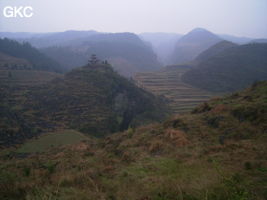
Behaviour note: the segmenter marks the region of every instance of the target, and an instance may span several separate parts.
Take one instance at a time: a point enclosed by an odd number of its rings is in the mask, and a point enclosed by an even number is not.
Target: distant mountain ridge
[[[224,34],[215,34],[202,28],[197,28],[184,35],[173,33],[163,33],[159,32],[151,33],[142,33],[138,35],[131,33],[103,33],[92,30],[84,31],[79,31],[71,30],[63,32],[48,33],[0,32],[0,37],[9,37],[21,42],[25,41],[30,43],[34,46],[40,48],[43,53],[57,61],[67,70],[86,64],[88,57],[92,54],[97,54],[101,59],[109,61],[113,66],[115,70],[126,77],[130,77],[139,72],[143,72],[152,71],[160,69],[161,65],[191,64],[202,53],[210,47],[219,42],[225,40],[233,42],[237,44],[242,44],[252,42],[265,42],[266,39],[254,39],[247,37],[240,37]]]
[[[96,34],[85,38],[81,38],[74,41],[69,45],[65,45],[54,47],[54,46],[42,49],[40,50],[48,56],[56,60],[68,69],[70,69],[86,64],[89,56],[92,54],[96,54],[100,59],[104,60],[108,60],[119,73],[123,75],[128,77],[132,75],[137,72],[158,70],[161,66],[157,59],[157,57],[154,53],[152,49],[143,42],[137,35],[130,33],[115,33],[113,34]]]
[[[38,33],[17,32],[11,33],[13,32],[0,32],[0,37],[14,39],[20,42],[28,42],[33,46],[37,48],[45,48],[45,47],[62,45],[71,44],[73,40],[74,41],[83,38],[88,37],[95,34],[100,34],[99,32],[91,30],[87,31],[82,31],[68,30],[70,31],[58,32]]]

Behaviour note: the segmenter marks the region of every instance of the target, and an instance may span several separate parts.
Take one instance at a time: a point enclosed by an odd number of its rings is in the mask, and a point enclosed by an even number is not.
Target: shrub
[[[247,162],[244,163],[244,166],[246,170],[251,170],[252,168],[252,167],[251,163],[247,161]]]
[[[23,170],[23,174],[24,176],[29,177],[31,172],[31,168],[29,167],[24,167]]]
[[[49,173],[51,174],[55,172],[55,169],[57,164],[52,162],[49,162],[45,164],[44,165],[43,167],[48,170]]]
[[[206,119],[208,125],[214,128],[218,128],[220,123],[224,118],[223,116],[208,116]]]
[[[195,114],[206,112],[211,110],[212,109],[210,105],[206,102],[197,107],[190,113]]]

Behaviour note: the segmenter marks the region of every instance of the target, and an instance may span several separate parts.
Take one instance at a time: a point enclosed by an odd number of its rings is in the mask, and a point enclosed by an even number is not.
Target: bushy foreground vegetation
[[[214,99],[195,108],[192,113],[174,117],[160,124],[154,124],[137,128],[130,128],[126,131],[114,134],[103,139],[91,139],[72,145],[55,148],[43,153],[33,154],[23,159],[18,159],[19,155],[11,151],[1,152],[0,185],[0,196],[4,199],[98,199],[122,200],[126,199],[141,200],[249,200],[253,199],[262,200],[266,199],[267,193],[267,166],[266,149],[267,82],[260,82],[246,90],[224,98]]]

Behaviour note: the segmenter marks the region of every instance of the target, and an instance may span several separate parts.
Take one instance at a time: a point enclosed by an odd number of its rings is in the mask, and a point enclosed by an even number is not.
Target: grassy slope
[[[88,137],[74,130],[63,130],[61,131],[53,132],[44,134],[37,139],[33,139],[30,141],[22,145],[17,151],[19,153],[28,153],[43,152],[48,150],[53,147],[60,147],[58,146],[73,144],[78,143],[83,140],[88,140]]]
[[[195,88],[181,81],[181,77],[185,72],[189,70],[189,66],[171,66],[157,72],[143,73],[138,73],[134,78],[138,85],[157,95],[162,95],[166,97],[170,102],[170,106],[172,111],[177,114],[187,112],[193,109],[197,105],[209,99],[212,95],[211,93]]]
[[[0,180],[1,196],[10,199],[48,199],[88,199],[171,200],[215,200],[249,200],[253,199],[264,200],[266,196],[267,181],[266,176],[267,171],[266,144],[267,82],[261,82],[244,91],[224,98],[214,99],[196,108],[191,114],[187,114],[167,120],[164,124],[154,124],[136,129],[130,129],[124,132],[113,135],[98,141],[83,142],[77,145],[53,149],[49,152],[34,156],[21,160],[12,158],[12,154],[1,156]]]

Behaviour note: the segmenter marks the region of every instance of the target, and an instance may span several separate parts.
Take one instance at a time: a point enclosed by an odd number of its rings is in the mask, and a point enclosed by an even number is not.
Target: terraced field
[[[170,106],[173,112],[176,114],[182,113],[190,111],[197,105],[211,98],[214,94],[202,90],[191,86],[182,82],[181,79],[181,75],[186,72],[190,68],[187,66],[169,66],[157,72],[142,73],[138,73],[134,78],[138,86],[143,88],[157,95],[162,95],[166,97],[170,102]]]
[[[28,90],[31,86],[32,87],[46,83],[56,78],[58,78],[62,77],[62,74],[60,74],[52,72],[41,71],[29,70],[0,70],[0,91],[2,95],[6,94],[7,95],[5,99],[8,100],[9,104],[11,105],[15,105],[16,101],[22,103],[23,99],[25,98],[25,94]]]
[[[29,86],[37,85],[51,81],[52,79],[62,77],[62,75],[57,73],[44,71],[30,70],[0,70],[0,79],[1,83],[5,83],[7,85],[12,85],[12,87],[15,83],[16,85]]]

